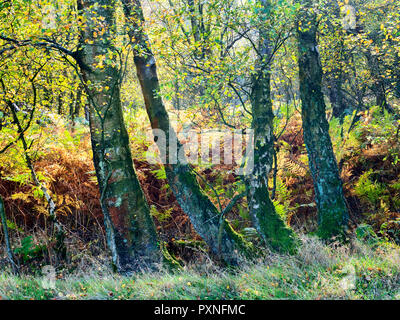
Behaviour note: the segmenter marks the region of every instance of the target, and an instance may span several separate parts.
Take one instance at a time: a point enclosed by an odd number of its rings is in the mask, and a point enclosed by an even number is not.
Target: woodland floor
[[[4,272],[0,275],[0,299],[16,299],[47,300],[126,299],[140,300],[145,299],[199,299],[203,300],[214,299],[265,299],[305,299],[400,299],[400,248],[392,244],[380,242],[367,245],[355,240],[344,246],[331,245],[327,246],[314,238],[304,237],[302,246],[297,256],[291,257],[269,254],[262,260],[244,265],[235,270],[222,270],[209,260],[186,267],[182,271],[170,272],[163,270],[157,272],[137,274],[132,277],[125,277],[114,274],[100,261],[92,261],[92,264],[71,274],[58,274],[54,289],[44,289],[42,284],[43,278],[34,275],[17,277]]]

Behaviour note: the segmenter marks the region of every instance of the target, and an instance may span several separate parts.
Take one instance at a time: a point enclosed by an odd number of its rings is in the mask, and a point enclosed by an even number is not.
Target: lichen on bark
[[[334,236],[343,234],[348,221],[348,211],[343,193],[343,188],[329,133],[329,126],[326,116],[326,108],[322,91],[322,70],[316,37],[317,30],[316,17],[312,7],[312,0],[299,0],[302,5],[297,21],[298,57],[300,89],[300,96],[302,103],[302,116],[304,140],[308,154],[310,169],[313,179],[318,215],[319,228],[318,233],[321,238],[330,238]]]
[[[120,88],[121,76],[115,56],[115,49],[113,45],[113,38],[115,34],[114,7],[114,1],[98,0],[78,0],[78,7],[85,21],[81,30],[81,36],[79,56],[81,63],[80,67],[81,77],[89,102],[88,110],[94,163],[100,191],[100,201],[103,212],[108,246],[111,252],[113,263],[118,271],[122,273],[129,273],[138,269],[155,267],[163,259],[150,211],[136,175],[132,159],[128,135],[124,122],[120,97]],[[112,61],[104,66],[99,65],[100,57],[106,57]],[[97,37],[100,27],[102,32],[102,37]],[[102,24],[96,23],[101,16]]]
[[[275,139],[273,131],[273,120],[274,116],[272,106],[270,81],[271,63],[273,56],[270,44],[272,41],[266,25],[259,29],[258,50],[258,57],[255,68],[255,74],[253,75],[251,100],[253,121],[252,122],[252,127],[254,131],[254,168],[252,173],[244,178],[246,185],[249,210],[250,216],[253,224],[256,229],[265,243],[275,250],[287,253],[295,253],[297,248],[298,240],[296,235],[292,229],[283,221],[276,211],[274,205],[269,196],[268,183],[268,179],[273,162],[274,148],[274,143]],[[262,0],[260,3],[263,9],[262,16],[264,18],[270,14],[270,2],[266,0]]]

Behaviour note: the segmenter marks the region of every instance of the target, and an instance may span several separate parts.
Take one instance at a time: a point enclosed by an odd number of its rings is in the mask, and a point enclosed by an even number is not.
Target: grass
[[[315,238],[304,237],[301,249],[296,256],[286,256],[269,254],[261,260],[249,263],[236,270],[224,270],[211,263],[185,267],[183,271],[173,273],[165,271],[137,274],[131,277],[126,277],[114,274],[109,271],[81,270],[57,280],[55,289],[43,289],[42,278],[27,275],[18,277],[4,271],[0,276],[0,295],[2,299],[123,299],[199,299],[203,300],[216,299],[400,299],[400,247],[387,243],[371,245],[363,244],[357,240],[346,246],[325,245]]]

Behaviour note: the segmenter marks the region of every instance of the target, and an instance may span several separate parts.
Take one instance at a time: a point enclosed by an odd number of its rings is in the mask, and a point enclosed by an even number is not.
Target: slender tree
[[[295,251],[297,238],[293,230],[289,228],[276,212],[275,207],[269,195],[268,186],[268,180],[269,174],[272,168],[274,152],[274,142],[275,140],[273,122],[274,115],[273,113],[271,95],[271,61],[273,57],[271,40],[271,36],[267,27],[266,21],[272,10],[270,0],[259,0],[263,10],[260,16],[261,22],[260,24],[258,46],[258,57],[252,81],[252,92],[251,96],[252,112],[253,119],[252,126],[254,130],[254,168],[253,173],[245,177],[249,210],[253,224],[265,242],[270,245],[273,249],[285,252],[293,253]]]
[[[7,255],[13,271],[16,274],[18,274],[19,270],[18,266],[15,261],[12,249],[8,231],[7,219],[6,217],[4,201],[0,195],[0,221],[2,225],[3,229],[3,234],[5,241]]]
[[[322,70],[316,37],[317,29],[315,8],[312,0],[298,0],[302,6],[296,22],[298,45],[298,56],[300,91],[300,95],[302,103],[302,111],[303,133],[309,159],[309,164],[314,184],[315,196],[319,217],[319,235],[323,238],[329,238],[342,232],[348,221],[348,211],[343,193],[342,183],[329,134],[329,125],[326,118],[326,108],[321,87],[322,77]]]
[[[207,244],[215,255],[219,256],[228,264],[236,265],[240,262],[239,252],[248,252],[252,246],[231,228],[230,224],[223,218],[223,212],[218,211],[208,197],[201,189],[197,181],[196,176],[191,167],[177,159],[177,163],[165,163],[165,169],[168,181],[177,200],[182,209],[189,217],[195,229]],[[160,89],[155,59],[150,47],[148,37],[143,29],[144,17],[140,0],[122,0],[125,15],[130,27],[128,33],[134,49],[134,60],[145,103],[146,109],[152,128],[162,130],[166,135],[166,142],[177,137],[170,124],[169,117],[159,93]],[[169,144],[165,147],[159,144],[159,148],[166,149],[166,158],[169,159]],[[178,141],[178,151],[182,148]],[[163,140],[159,139],[158,144]]]
[[[88,110],[94,162],[100,190],[100,200],[104,217],[108,245],[111,251],[113,262],[119,272],[128,272],[160,262],[161,254],[154,225],[149,208],[135,172],[129,144],[129,138],[124,122],[120,97],[121,69],[116,58],[119,54],[113,44],[113,38],[115,30],[114,13],[115,2],[107,0],[78,0],[78,7],[85,22],[80,42],[81,48],[79,52],[81,74],[89,102]]]
[[[15,102],[5,98],[5,102],[8,107],[9,111],[12,116],[13,122],[16,125],[18,134],[18,139],[22,144],[24,159],[29,170],[34,184],[41,190],[48,204],[48,211],[52,229],[51,236],[55,241],[55,251],[58,259],[63,260],[66,258],[67,250],[64,240],[65,240],[65,232],[64,228],[58,219],[56,212],[56,205],[49,191],[44,184],[39,181],[33,162],[29,153],[29,146],[25,134],[26,130],[30,127],[36,109],[37,97],[37,91],[34,83],[34,79],[30,79],[31,81],[33,93],[33,101],[29,118],[24,128],[18,115],[18,108]],[[3,80],[0,78],[0,82],[4,95],[7,91],[6,86]]]

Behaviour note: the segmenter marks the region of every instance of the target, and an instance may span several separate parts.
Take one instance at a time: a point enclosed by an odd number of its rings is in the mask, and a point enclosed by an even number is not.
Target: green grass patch
[[[293,256],[270,254],[264,258],[232,270],[223,270],[214,265],[199,268],[187,266],[182,270],[173,272],[164,270],[157,272],[136,274],[130,277],[121,276],[109,272],[98,274],[94,271],[90,272],[70,274],[56,280],[54,289],[44,289],[41,276],[14,276],[4,271],[0,276],[0,295],[2,299],[36,299],[40,300],[55,299],[168,299],[199,299],[203,300],[218,299],[343,299],[400,299],[400,247],[390,244],[381,243],[374,246],[363,244],[357,240],[346,246],[326,245],[314,238],[303,238],[302,244],[297,255]]]

